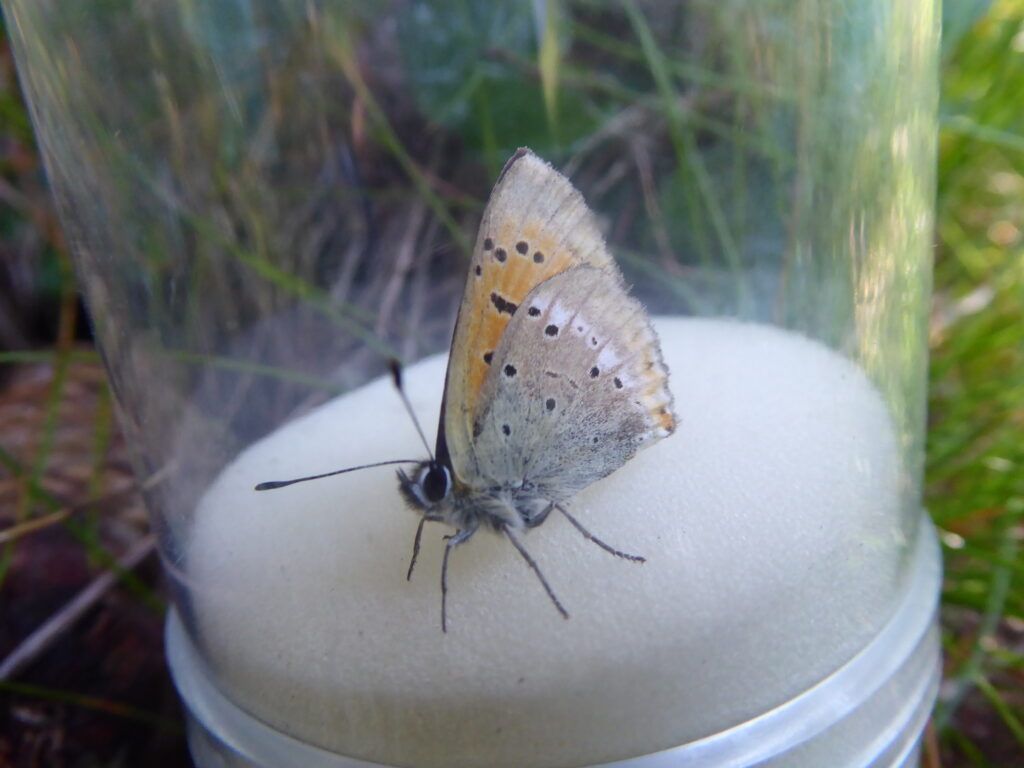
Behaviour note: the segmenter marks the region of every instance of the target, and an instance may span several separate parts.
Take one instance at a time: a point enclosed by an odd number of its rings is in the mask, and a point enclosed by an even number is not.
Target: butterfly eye
[[[421,477],[420,482],[424,495],[429,502],[435,503],[443,499],[447,496],[450,486],[450,476],[446,467],[436,464],[429,467]]]

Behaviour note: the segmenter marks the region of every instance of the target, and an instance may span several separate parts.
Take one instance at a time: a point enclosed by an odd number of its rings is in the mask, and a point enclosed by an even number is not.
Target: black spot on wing
[[[519,241],[516,245],[516,249],[519,254],[525,255],[529,251],[529,246],[527,242],[523,241]]]
[[[541,313],[540,307],[532,306],[528,310],[528,315],[531,317],[538,317]]]
[[[559,329],[557,325],[553,324],[549,324],[545,329],[545,334],[551,337],[555,337],[559,334]]]
[[[511,316],[515,313],[518,307],[515,303],[508,301],[496,292],[492,292],[490,296],[491,302],[495,307],[499,314],[505,313]]]

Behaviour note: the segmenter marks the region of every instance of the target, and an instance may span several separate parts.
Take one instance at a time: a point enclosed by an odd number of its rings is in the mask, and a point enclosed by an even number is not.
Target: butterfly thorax
[[[410,476],[403,471],[398,472],[400,490],[407,504],[428,520],[442,522],[460,530],[473,530],[484,524],[498,531],[507,528],[517,529],[533,527],[542,523],[551,507],[551,500],[545,498],[538,488],[528,481],[515,485],[508,484],[474,488],[454,478],[449,468],[440,462],[427,460],[418,465]]]

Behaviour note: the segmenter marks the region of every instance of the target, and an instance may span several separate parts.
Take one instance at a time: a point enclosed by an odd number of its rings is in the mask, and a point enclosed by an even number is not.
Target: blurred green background
[[[47,191],[5,36],[0,46],[0,599],[0,765],[179,765],[185,760],[180,715],[163,666],[159,640],[163,601],[151,544],[116,560],[97,540],[96,518],[115,514],[127,541],[138,539],[146,524],[113,415],[113,407],[77,296],[66,248]],[[1019,552],[1024,534],[1024,57],[1024,0],[945,0],[934,302],[930,329],[931,359],[926,502],[942,533],[947,569],[942,608],[947,673],[925,753],[929,765],[1024,766],[1024,561]],[[26,661],[9,657],[22,638],[48,621],[53,623],[47,645]],[[487,132],[487,123],[468,119],[467,125]],[[75,610],[68,603],[94,588]],[[94,503],[75,504],[83,494]]]

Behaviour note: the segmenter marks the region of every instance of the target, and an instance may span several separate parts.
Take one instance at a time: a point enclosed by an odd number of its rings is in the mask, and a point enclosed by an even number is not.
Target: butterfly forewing
[[[617,269],[605,246],[595,220],[578,191],[557,171],[527,150],[520,150],[509,160],[493,190],[480,227],[451,348],[441,430],[456,477],[463,481],[472,476],[473,421],[481,403],[481,392],[506,326],[517,314],[528,293],[545,280],[579,265],[599,266],[617,277]]]
[[[559,502],[619,468],[640,449],[673,432],[675,424],[667,377],[654,332],[640,303],[628,296],[617,273],[609,270],[584,266],[573,268],[546,280],[529,293],[508,325],[494,355],[481,392],[482,407],[473,424],[472,471],[484,485],[515,488],[530,484],[545,498]]]

